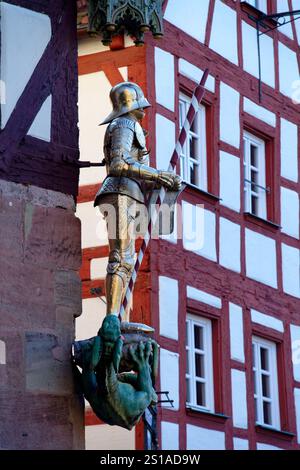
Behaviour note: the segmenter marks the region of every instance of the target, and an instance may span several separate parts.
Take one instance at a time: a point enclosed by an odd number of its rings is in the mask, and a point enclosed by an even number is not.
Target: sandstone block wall
[[[71,346],[75,335],[74,324],[75,318],[81,314],[81,284],[78,272],[81,262],[80,222],[74,215],[75,207],[73,197],[35,187],[0,181],[0,421],[0,449],[81,449],[84,445],[83,404],[75,389],[70,360]]]

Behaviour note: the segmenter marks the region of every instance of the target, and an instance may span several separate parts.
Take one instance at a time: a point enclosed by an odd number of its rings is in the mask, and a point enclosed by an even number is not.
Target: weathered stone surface
[[[31,325],[53,328],[55,327],[55,315],[53,315],[54,303],[54,277],[53,272],[30,264],[25,265],[22,263],[8,257],[2,257],[0,267],[0,315],[1,313],[0,325],[14,327],[18,328],[22,325],[28,327]]]
[[[78,272],[72,271],[57,271],[55,274],[55,301],[57,306],[63,306],[71,308],[74,312],[74,316],[80,316],[82,307],[81,290],[81,281]]]
[[[26,366],[25,371],[26,385],[26,389],[31,391],[61,394],[68,394],[73,392],[73,382],[72,371],[70,366],[71,352],[59,345],[57,337],[51,334],[34,332],[26,333],[25,340],[25,356]]]
[[[81,257],[80,240],[81,234],[80,221],[71,213],[63,209],[34,206],[30,204],[26,204],[25,211],[25,239],[24,254],[25,262],[30,262],[42,266],[46,266],[50,269],[79,269],[81,264]]]
[[[58,449],[67,450],[72,449],[73,433],[72,417],[70,414],[70,405],[72,404],[68,398],[43,395],[29,394],[25,395],[20,392],[12,392],[9,400],[7,400],[7,395],[0,392],[0,411],[1,415],[0,438],[0,448],[5,449],[30,449],[34,450],[53,449]]]
[[[59,207],[67,209],[72,212],[75,212],[75,204],[73,196],[68,195],[55,191],[43,189],[35,186],[19,184],[0,180],[0,198],[14,199],[31,203],[34,205],[38,205],[48,207]]]
[[[5,337],[6,349],[6,365],[0,365],[0,390],[8,389],[13,390],[24,389],[24,352],[23,335],[19,332],[12,329],[8,330],[1,327],[1,336]]]
[[[74,213],[74,201],[66,195],[6,182],[0,181],[0,339],[4,341],[6,346],[6,364],[0,364],[0,449],[81,449],[84,445],[84,417],[81,398],[76,394],[73,378],[71,360],[71,346],[75,336],[74,317],[81,314],[81,282],[77,272],[81,259],[80,234],[80,224]]]
[[[0,194],[0,254],[1,258],[4,256],[21,260],[23,256],[23,220],[24,202],[15,198],[1,197],[1,191]]]

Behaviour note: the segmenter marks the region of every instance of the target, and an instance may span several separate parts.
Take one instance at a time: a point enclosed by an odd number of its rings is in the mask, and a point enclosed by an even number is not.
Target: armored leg
[[[107,314],[119,315],[120,310],[132,271],[134,267],[135,243],[134,223],[136,212],[136,201],[126,195],[114,194],[109,194],[104,199],[100,206],[100,210],[106,219],[109,242],[109,260],[107,268],[106,285]]]

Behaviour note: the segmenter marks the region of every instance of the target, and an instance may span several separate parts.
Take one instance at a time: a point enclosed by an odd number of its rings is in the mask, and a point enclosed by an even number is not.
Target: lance
[[[135,283],[136,281],[138,272],[143,260],[146,250],[151,238],[152,229],[155,225],[158,215],[160,207],[164,200],[167,191],[162,187],[151,205],[148,209],[150,212],[148,227],[136,260],[135,265],[124,297],[119,316],[121,321],[124,319],[126,307],[130,301]],[[194,91],[189,109],[173,153],[169,165],[168,171],[174,171],[181,154],[182,154],[182,150],[187,138],[195,117],[199,109],[199,107],[205,93],[205,85],[209,72],[207,68],[204,72],[199,84]]]

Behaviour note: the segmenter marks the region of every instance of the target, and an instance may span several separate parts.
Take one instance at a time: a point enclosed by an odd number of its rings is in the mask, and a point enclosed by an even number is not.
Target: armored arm
[[[166,187],[169,189],[179,189],[180,185],[180,179],[174,174],[170,172],[160,171],[153,168],[143,163],[138,162],[129,154],[132,147],[134,136],[134,131],[127,127],[116,127],[112,132],[110,156],[109,175],[112,176],[125,176],[137,179],[143,181],[153,182]]]

